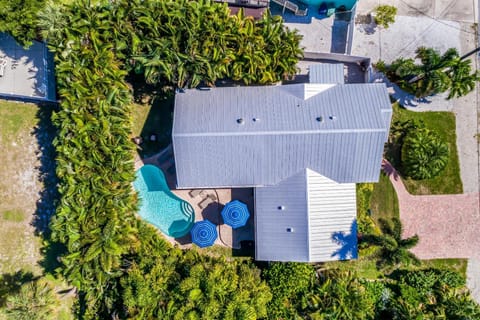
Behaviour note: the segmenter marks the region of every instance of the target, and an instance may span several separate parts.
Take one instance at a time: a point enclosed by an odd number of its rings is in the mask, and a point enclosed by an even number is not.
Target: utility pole
[[[460,56],[460,60],[463,60],[471,55],[472,55],[477,52],[480,51],[480,47],[478,47],[473,50],[469,52],[461,57]]]
[[[480,47],[475,48],[475,49],[460,57],[460,61],[463,60],[477,52],[480,51]],[[408,83],[410,83],[410,84],[422,79],[425,75],[426,74],[422,73],[409,80]],[[446,69],[448,69],[447,67]]]

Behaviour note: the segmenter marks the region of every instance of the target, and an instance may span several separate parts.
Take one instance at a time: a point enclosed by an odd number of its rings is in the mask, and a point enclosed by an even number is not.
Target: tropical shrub
[[[373,190],[374,186],[372,183],[361,183],[356,185],[357,206],[357,210],[358,232],[361,234],[367,234],[375,232],[375,224],[370,216],[370,204]]]
[[[167,318],[166,314],[171,314],[174,300],[169,301],[171,298],[173,288],[178,284],[180,277],[176,269],[182,253],[179,249],[174,249],[162,238],[158,236],[157,231],[145,223],[140,222],[138,226],[138,235],[140,244],[135,254],[127,257],[128,265],[127,273],[120,280],[123,304],[125,305],[126,311],[129,318],[140,319]]]
[[[136,199],[130,186],[134,178],[133,155],[134,146],[129,138],[131,129],[130,98],[129,88],[124,80],[126,73],[115,56],[114,46],[110,40],[110,24],[104,19],[107,7],[74,2],[68,7],[62,7],[56,12],[62,16],[64,29],[55,29],[50,39],[50,47],[55,53],[57,84],[60,97],[60,110],[53,115],[52,120],[59,130],[54,142],[57,154],[57,169],[59,200],[56,213],[51,222],[52,240],[64,245],[66,252],[59,257],[62,264],[61,271],[68,281],[78,288],[82,304],[80,309],[85,318],[102,318],[112,315],[116,309],[118,278],[123,275],[122,265],[124,256],[132,251],[137,244],[135,212],[137,208]],[[75,14],[68,14],[71,9]]]
[[[312,319],[373,319],[377,302],[380,297],[375,291],[368,291],[361,280],[353,272],[342,272],[330,271],[325,274],[314,287],[311,293],[307,295],[308,305],[306,314]]]
[[[253,83],[265,84],[272,83],[289,78],[297,72],[296,64],[302,56],[302,51],[299,47],[300,37],[297,32],[286,29],[280,16],[273,16],[267,11],[263,18],[257,21],[243,15],[242,9],[236,16],[230,16],[230,11],[226,5],[210,1],[166,0],[164,1],[146,1],[137,4],[137,9],[130,16],[131,24],[142,33],[142,42],[132,51],[135,72],[144,73],[147,83],[158,84],[166,83],[179,87],[196,87],[202,82],[211,86],[219,79],[228,78],[248,84]]]
[[[311,265],[303,263],[291,263],[274,262],[265,270],[263,275],[274,294],[273,298],[268,307],[269,313],[269,317],[275,319],[292,319],[296,317],[301,307],[301,301],[312,289],[314,283],[315,275],[314,269]]]
[[[27,47],[31,45],[33,40],[38,38],[38,19],[37,14],[45,5],[45,0],[2,0],[0,3],[0,32],[6,32],[10,34],[23,45]]]
[[[51,286],[46,282],[42,280],[36,280],[24,283],[15,294],[11,294],[7,299],[5,308],[3,311],[4,316],[8,319],[17,320],[29,320],[33,319],[44,320],[53,320],[57,319],[56,309],[59,305],[59,301]],[[0,316],[3,314],[0,310]]]
[[[272,298],[269,287],[260,277],[260,270],[256,268],[250,263],[237,260],[227,261],[225,257],[213,258],[199,254],[195,251],[191,250],[184,254],[180,267],[181,280],[174,290],[173,298],[175,302],[176,309],[174,313],[173,319],[226,319],[230,320],[239,319],[260,319],[267,317],[267,304]]]
[[[393,6],[389,5],[380,5],[375,8],[375,15],[374,19],[376,24],[381,26],[386,29],[393,23],[395,22],[395,17],[397,13],[397,8]]]
[[[384,311],[384,316],[391,319],[477,319],[480,315],[480,307],[471,298],[465,287],[465,279],[456,273],[445,270],[429,269],[413,271],[400,270],[391,275],[395,281],[390,285],[394,294],[394,299],[390,299],[386,309]]]
[[[438,175],[447,165],[449,157],[449,147],[436,133],[428,129],[424,128],[414,131],[409,131],[404,140],[401,153],[401,156],[403,172],[408,176],[414,179],[429,179]]]

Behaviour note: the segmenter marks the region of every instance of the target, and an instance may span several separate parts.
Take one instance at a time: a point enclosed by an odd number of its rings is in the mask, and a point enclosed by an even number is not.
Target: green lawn
[[[465,278],[466,278],[466,272],[468,260],[466,259],[434,259],[430,260],[424,260],[422,261],[425,267],[431,268],[444,269],[445,269],[458,272],[460,274]]]
[[[393,116],[392,123],[399,121],[405,121],[410,119],[419,121],[423,121],[426,127],[433,130],[444,140],[448,143],[450,150],[449,162],[444,170],[436,178],[421,180],[413,180],[409,178],[402,177],[408,192],[415,195],[436,194],[455,194],[462,193],[463,189],[460,174],[459,163],[456,144],[456,132],[455,117],[453,113],[449,112],[415,112],[407,110],[399,106],[398,103],[393,103]],[[387,156],[394,166],[401,169],[400,162],[400,150],[397,148],[391,148],[387,152]]]
[[[378,270],[376,264],[375,260],[370,257],[363,256],[361,250],[360,256],[357,260],[328,262],[323,264],[324,267],[330,269],[337,269],[343,271],[355,271],[359,277],[369,279],[377,279],[383,277],[383,273]],[[465,278],[466,278],[467,259],[433,259],[431,260],[422,260],[422,264],[419,266],[410,266],[406,268],[410,270],[415,270],[433,268],[457,272]]]
[[[144,104],[133,104],[133,126],[132,130],[133,136],[140,136],[143,138],[143,142],[140,147],[139,152],[140,156],[143,158],[151,156],[160,151],[171,143],[171,134],[173,119],[173,96],[165,95],[166,96],[154,98],[152,103]],[[157,137],[157,141],[150,141],[149,137],[154,133]]]
[[[395,191],[390,181],[388,176],[382,172],[378,183],[374,184],[374,188],[372,194],[370,206],[371,210],[371,216],[374,221],[377,225],[380,218],[390,220],[394,217],[399,218],[399,210],[398,199]]]
[[[328,269],[337,269],[343,271],[355,271],[359,277],[369,279],[377,279],[382,277],[383,273],[379,271],[376,266],[376,262],[372,259],[365,257],[360,257],[356,260],[344,261],[336,261],[328,262],[324,263],[324,267]]]

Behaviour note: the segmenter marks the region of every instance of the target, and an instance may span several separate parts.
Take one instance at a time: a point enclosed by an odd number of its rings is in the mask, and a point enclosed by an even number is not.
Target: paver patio
[[[202,189],[201,193],[192,196],[189,190],[184,190],[176,189],[175,171],[172,170],[173,160],[172,155],[166,147],[165,151],[146,159],[138,159],[135,164],[136,170],[145,164],[152,164],[158,166],[163,172],[167,178],[167,182],[171,190],[175,195],[191,204],[195,212],[195,221],[199,221],[207,219],[217,225],[218,237],[214,244],[240,250],[240,242],[244,240],[254,240],[253,213],[253,193],[251,188],[233,189]],[[250,213],[250,217],[245,227],[234,229],[224,223],[220,213],[225,204],[233,200],[240,200],[247,205]],[[190,234],[178,239],[175,239],[162,234],[165,238],[173,244],[183,248],[189,248],[192,246]],[[200,205],[206,196],[210,196],[216,199],[203,209]]]

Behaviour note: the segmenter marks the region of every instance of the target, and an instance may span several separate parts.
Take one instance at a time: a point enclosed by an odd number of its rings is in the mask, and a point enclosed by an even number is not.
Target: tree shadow
[[[22,285],[29,282],[35,280],[34,275],[30,272],[26,272],[21,270],[14,273],[0,275],[0,307],[4,307],[6,303],[7,298],[19,292]]]
[[[400,86],[389,79],[383,72],[377,72],[372,75],[372,82],[379,83],[385,83],[394,102],[398,102],[401,106],[413,108],[419,107],[423,104],[428,104],[432,103],[431,96],[427,97],[419,98],[412,94],[403,90]]]
[[[35,229],[35,234],[43,238],[45,245],[41,250],[43,258],[39,263],[42,268],[48,273],[53,273],[56,268],[60,266],[57,258],[65,249],[64,245],[50,242],[50,234],[49,223],[56,210],[56,206],[59,199],[59,195],[57,187],[58,179],[56,175],[56,152],[53,141],[57,133],[57,130],[51,120],[52,114],[58,110],[58,105],[51,103],[39,103],[37,114],[38,122],[32,133],[36,138],[39,149],[36,154],[39,164],[37,168],[38,174],[37,179],[42,185],[38,200],[36,203],[36,208],[32,224]]]
[[[43,185],[39,195],[39,199],[36,204],[36,209],[34,219],[31,224],[35,227],[36,234],[48,237],[49,233],[49,226],[50,219],[55,212],[56,207],[56,203],[59,197],[57,186],[58,180],[56,174],[56,153],[53,141],[57,133],[57,131],[51,120],[52,113],[57,110],[57,105],[49,103],[39,103],[37,114],[38,122],[32,133],[36,138],[39,149],[36,153],[37,158],[40,164],[37,168],[38,174],[38,181]]]
[[[346,233],[342,231],[333,233],[331,239],[336,243],[341,246],[339,249],[332,253],[331,257],[338,257],[339,260],[356,259],[358,256],[358,250],[357,227],[357,222],[355,218],[352,222],[350,229],[350,233]]]
[[[139,146],[138,151],[141,158],[147,158],[153,156],[171,143],[171,134],[173,122],[174,100],[174,93],[167,93],[167,94],[156,96],[152,98],[151,107],[148,114],[140,135],[142,141]]]

